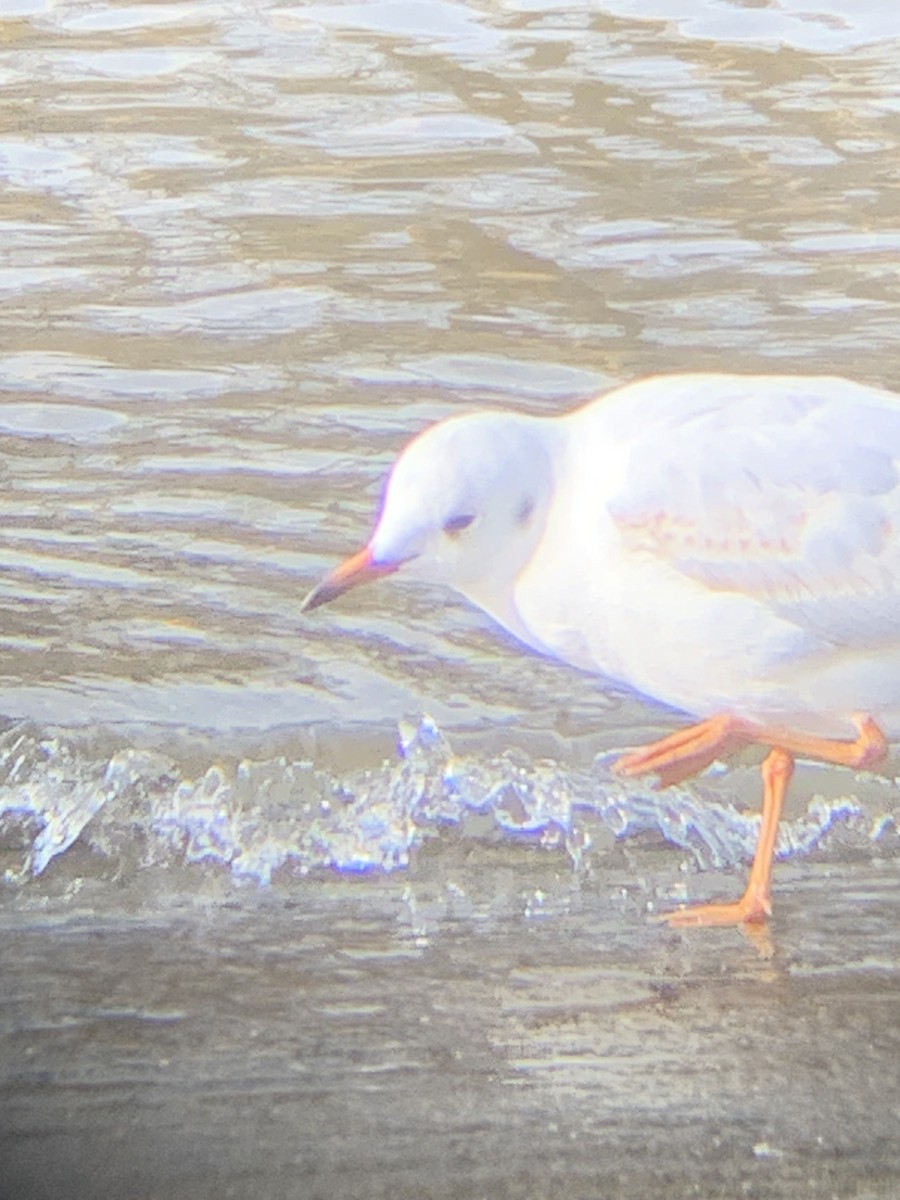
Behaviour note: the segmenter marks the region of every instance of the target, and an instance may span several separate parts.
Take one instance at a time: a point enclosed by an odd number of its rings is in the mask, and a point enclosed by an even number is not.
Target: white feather
[[[580,667],[599,672],[698,717],[723,712],[831,736],[851,735],[850,714],[867,711],[892,735],[900,735],[900,408],[893,393],[835,378],[698,374],[653,378],[623,387],[557,419],[483,413],[442,423],[415,439],[395,468],[372,545],[380,561],[408,561],[405,571],[453,585],[531,646]],[[470,508],[477,520],[450,541],[443,530],[448,519]]]

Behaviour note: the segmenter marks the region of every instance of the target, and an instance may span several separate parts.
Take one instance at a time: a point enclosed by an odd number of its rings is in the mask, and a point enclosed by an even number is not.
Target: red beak
[[[346,560],[326,576],[307,596],[301,606],[300,612],[307,612],[331,601],[355,586],[394,572],[399,564],[377,564],[374,560],[370,548],[367,546]]]

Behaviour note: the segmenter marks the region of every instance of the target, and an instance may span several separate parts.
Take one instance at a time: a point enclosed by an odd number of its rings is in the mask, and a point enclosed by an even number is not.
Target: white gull
[[[393,468],[374,533],[366,546],[327,576],[303,602],[305,611],[326,603],[356,584],[389,573],[450,585],[536,651],[602,674],[691,715],[694,725],[619,759],[617,770],[625,776],[655,775],[663,786],[684,780],[728,752],[753,742],[766,746],[761,831],[746,892],[738,903],[696,905],[666,915],[675,926],[761,922],[771,914],[771,874],[778,820],[797,754],[863,770],[885,759],[888,737],[900,737],[900,400],[891,392],[833,377],[688,374],[650,378],[612,391],[563,416],[545,418],[491,410],[450,418],[424,431],[407,446]]]

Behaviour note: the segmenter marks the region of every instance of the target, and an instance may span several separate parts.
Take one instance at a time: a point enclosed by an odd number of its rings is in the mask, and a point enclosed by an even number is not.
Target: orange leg
[[[735,925],[765,921],[772,914],[771,880],[778,826],[786,792],[794,770],[793,754],[778,748],[770,751],[761,768],[764,786],[760,831],[747,887],[741,899],[735,903],[701,904],[687,907],[661,916],[660,920],[665,921],[673,928],[719,925]]]
[[[658,777],[660,788],[676,784],[702,771],[718,758],[733,752],[753,739],[749,724],[727,714],[722,714],[679,731],[665,738],[624,755],[615,765],[615,772],[630,777],[653,773]]]
[[[747,888],[740,901],[730,904],[708,904],[685,908],[659,918],[674,926],[725,925],[764,921],[771,913],[771,878],[778,824],[788,786],[794,770],[794,758],[797,754],[857,769],[865,769],[879,764],[887,756],[887,741],[875,721],[863,713],[852,718],[860,736],[852,742],[817,737],[753,724],[726,714],[707,720],[622,757],[615,768],[627,777],[653,772],[663,786],[678,782],[707,767],[713,760],[746,744],[757,743],[771,747],[762,767],[764,788],[761,827]]]
[[[874,720],[865,714],[852,717],[860,736],[852,742],[834,739],[826,739],[774,727],[759,726],[726,713],[687,728],[623,756],[614,767],[618,773],[631,777],[650,773],[656,774],[662,787],[680,782],[702,771],[718,758],[724,757],[745,745],[754,743],[785,749],[793,754],[858,769],[866,769],[883,761],[887,753],[887,741]]]
[[[773,728],[760,728],[753,733],[750,740],[774,747],[780,747],[797,756],[818,759],[822,761],[859,770],[864,770],[878,765],[884,761],[888,752],[888,742],[878,725],[871,717],[865,714],[854,714],[852,722],[860,735],[853,741],[820,738]]]

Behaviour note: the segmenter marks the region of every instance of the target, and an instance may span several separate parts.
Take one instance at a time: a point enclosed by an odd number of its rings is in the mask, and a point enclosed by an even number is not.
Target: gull
[[[738,902],[688,905],[662,916],[674,927],[765,922],[772,912],[771,886],[777,827],[797,755],[864,771],[885,760],[889,738],[900,736],[900,398],[888,391],[835,377],[698,373],[650,377],[613,390],[564,415],[545,417],[486,410],[447,418],[423,431],[402,451],[389,477],[379,517],[368,544],[321,580],[302,603],[305,612],[333,600],[352,587],[387,574],[448,585],[480,608],[532,650],[597,674],[684,713],[692,723],[668,737],[623,755],[614,768],[626,779],[650,774],[661,787],[681,782],[749,744],[765,747],[760,831],[746,889]]]

